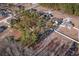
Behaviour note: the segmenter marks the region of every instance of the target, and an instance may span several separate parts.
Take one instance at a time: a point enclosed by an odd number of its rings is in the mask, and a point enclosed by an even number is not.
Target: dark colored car
[[[7,17],[8,15],[8,11],[5,9],[0,9],[0,16],[2,16]]]
[[[43,18],[47,20],[51,19],[52,16],[53,18],[53,15],[48,13],[45,13],[43,16]]]
[[[0,26],[0,33],[7,29],[7,26]]]

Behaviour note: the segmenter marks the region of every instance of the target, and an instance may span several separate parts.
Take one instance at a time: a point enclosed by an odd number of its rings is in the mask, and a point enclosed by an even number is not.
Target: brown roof
[[[12,37],[13,35],[15,39],[17,39],[21,37],[21,32],[19,30],[15,29],[10,29],[12,30],[11,35]]]

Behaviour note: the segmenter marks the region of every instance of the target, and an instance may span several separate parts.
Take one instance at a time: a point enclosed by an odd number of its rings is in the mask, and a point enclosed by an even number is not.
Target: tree
[[[63,3],[65,4],[61,3],[51,3],[47,4],[46,2],[46,4],[42,3],[44,4],[40,4],[41,6],[54,9],[58,10],[62,10],[67,13],[77,15],[79,15],[79,11],[78,13],[79,9],[79,4],[71,3]]]

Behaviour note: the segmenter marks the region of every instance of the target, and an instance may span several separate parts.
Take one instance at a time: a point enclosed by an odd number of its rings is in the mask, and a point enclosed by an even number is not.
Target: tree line
[[[67,13],[72,14],[78,16],[79,16],[79,4],[77,3],[42,3],[39,5],[49,8],[53,8],[55,10],[62,10]]]

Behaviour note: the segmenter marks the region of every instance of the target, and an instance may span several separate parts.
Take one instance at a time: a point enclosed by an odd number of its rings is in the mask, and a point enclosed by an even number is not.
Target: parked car
[[[7,28],[7,26],[0,26],[0,33],[6,30]]]
[[[53,15],[48,13],[45,13],[43,16],[43,18],[47,20],[51,19],[52,16],[53,18]]]
[[[8,11],[5,9],[0,9],[0,17],[3,17],[1,16],[6,17],[8,16]]]

